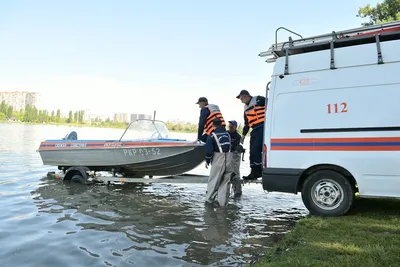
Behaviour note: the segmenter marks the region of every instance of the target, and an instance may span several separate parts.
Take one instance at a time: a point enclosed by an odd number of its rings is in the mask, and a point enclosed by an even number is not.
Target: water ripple
[[[63,136],[72,128],[42,125],[0,124],[0,204],[2,208],[0,215],[0,235],[2,244],[8,244],[0,250],[1,266],[195,266],[241,266],[252,261],[270,247],[285,233],[291,228],[297,219],[307,214],[298,196],[283,194],[265,194],[260,185],[245,185],[241,200],[231,200],[226,209],[212,209],[204,207],[205,185],[186,184],[172,185],[163,184],[145,185],[83,185],[49,179],[43,176],[48,172],[56,169],[48,166],[43,166],[39,154],[35,152],[41,140]],[[121,131],[110,129],[79,128],[80,138],[103,138],[99,134],[119,136]],[[209,171],[200,166],[193,172],[204,175]],[[247,167],[248,162],[244,162],[241,170],[244,174],[249,171]]]

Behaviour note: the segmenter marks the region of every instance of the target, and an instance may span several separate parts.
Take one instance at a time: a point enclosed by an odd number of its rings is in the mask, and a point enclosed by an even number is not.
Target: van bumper
[[[302,169],[280,168],[264,168],[262,175],[262,185],[264,190],[271,192],[275,191],[276,192],[281,192],[292,193],[297,194],[297,187],[300,177],[304,170]]]

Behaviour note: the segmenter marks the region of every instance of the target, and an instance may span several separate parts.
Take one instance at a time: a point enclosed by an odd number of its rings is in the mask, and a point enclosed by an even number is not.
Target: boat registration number
[[[124,156],[140,156],[157,155],[161,155],[161,152],[160,148],[135,148],[137,149],[131,148],[133,149],[123,149]]]

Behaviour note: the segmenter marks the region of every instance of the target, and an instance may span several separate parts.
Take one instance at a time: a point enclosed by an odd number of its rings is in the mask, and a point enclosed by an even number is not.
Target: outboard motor
[[[63,139],[64,140],[77,140],[78,138],[77,133],[74,131],[72,131],[72,132],[66,135]]]

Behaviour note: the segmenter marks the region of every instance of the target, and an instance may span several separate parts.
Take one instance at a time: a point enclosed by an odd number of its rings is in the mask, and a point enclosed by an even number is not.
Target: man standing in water
[[[244,151],[243,147],[240,143],[241,139],[241,135],[237,132],[238,123],[234,120],[230,121],[229,122],[229,132],[231,139],[232,162],[232,166],[233,172],[235,175],[232,179],[232,188],[234,193],[234,197],[240,197],[242,194],[242,185],[240,181],[240,169],[241,155]]]
[[[206,169],[211,163],[211,168],[207,187],[206,198],[206,204],[212,204],[215,198],[217,197],[218,202],[221,207],[226,206],[228,203],[230,192],[230,184],[233,173],[231,165],[232,161],[231,144],[230,135],[222,125],[222,121],[218,118],[213,120],[212,125],[214,130],[211,133],[207,138],[206,143]]]

